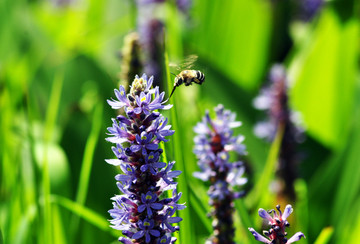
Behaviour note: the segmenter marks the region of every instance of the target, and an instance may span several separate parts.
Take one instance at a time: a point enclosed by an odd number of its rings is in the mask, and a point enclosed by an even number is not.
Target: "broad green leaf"
[[[296,109],[302,113],[308,133],[315,137],[325,145],[334,149],[346,141],[347,129],[349,124],[349,120],[354,102],[354,91],[356,75],[356,66],[358,61],[359,39],[359,29],[357,21],[352,19],[344,23],[341,22],[331,9],[325,9],[313,31],[309,36],[309,40],[301,42],[294,50],[298,50],[291,61],[290,66],[290,76],[294,83],[294,86],[291,92],[292,102]]]
[[[272,21],[270,3],[265,1],[253,0],[229,1],[208,1],[200,1],[194,17],[196,25],[191,34],[191,46],[198,54],[200,59],[206,60],[222,71],[228,77],[239,85],[248,90],[256,88],[263,75],[268,57],[268,50],[270,43],[270,33],[272,26]]]

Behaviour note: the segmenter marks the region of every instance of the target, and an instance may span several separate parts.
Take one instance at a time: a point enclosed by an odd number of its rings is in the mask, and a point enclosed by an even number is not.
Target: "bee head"
[[[179,75],[177,75],[174,80],[174,86],[179,86],[184,82],[183,78]]]

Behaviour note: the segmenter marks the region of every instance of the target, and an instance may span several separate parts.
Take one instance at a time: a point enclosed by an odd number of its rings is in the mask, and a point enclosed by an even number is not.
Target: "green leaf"
[[[76,202],[81,205],[84,205],[86,201],[86,197],[87,197],[90,178],[93,160],[95,152],[96,147],[98,140],[102,122],[103,107],[101,103],[95,107],[93,114],[92,123],[92,127],[88,138],[85,147],[80,175],[79,183],[76,198]],[[76,231],[78,224],[78,219],[76,218],[73,220],[72,231]]]
[[[252,0],[244,0],[240,1],[200,1],[195,10],[196,13],[194,22],[199,23],[195,28],[190,31],[191,39],[190,44],[197,53],[201,59],[205,59],[219,69],[234,82],[239,85],[248,90],[252,90],[258,86],[258,82],[261,81],[268,57],[268,48],[270,44],[270,31],[272,27],[270,3],[266,1]]]
[[[330,241],[330,237],[331,238],[334,231],[334,228],[332,227],[327,227],[323,228],[323,229],[314,243],[315,244],[326,244]]]
[[[360,166],[359,161],[360,153],[359,149],[360,145],[360,123],[358,123],[360,116],[360,111],[359,107],[360,103],[360,99],[357,95],[356,104],[356,110],[352,113],[354,114],[352,122],[353,125],[351,130],[350,137],[343,152],[342,156],[338,162],[340,170],[337,173],[336,178],[337,182],[336,187],[336,191],[334,195],[334,200],[332,212],[332,223],[336,229],[344,227],[345,230],[341,232],[337,232],[335,235],[337,241],[345,241],[349,239],[350,233],[346,230],[352,227],[355,221],[355,213],[359,211],[359,207],[360,199],[359,195],[360,189]],[[358,88],[356,93],[360,94],[360,89]]]
[[[272,144],[265,164],[264,169],[259,178],[258,182],[255,186],[253,191],[250,195],[248,200],[249,200],[251,206],[257,205],[257,208],[261,207],[267,203],[269,199],[269,187],[270,183],[274,176],[278,159],[278,156],[281,145],[282,140],[284,131],[284,127],[281,123],[277,130],[276,136]]]
[[[171,108],[170,115],[170,122],[175,132],[171,139],[173,151],[173,157],[167,157],[172,161],[176,161],[175,168],[182,171],[182,173],[179,177],[179,182],[177,186],[177,191],[182,192],[182,196],[180,200],[182,202],[189,203],[189,187],[186,183],[188,177],[185,163],[186,163],[183,149],[181,142],[183,142],[182,128],[180,125],[178,118],[178,112],[174,109],[178,103],[175,100],[175,107]],[[179,224],[181,231],[179,232],[180,238],[179,242],[186,243],[191,243],[191,239],[194,235],[193,232],[194,228],[192,226],[190,211],[189,206],[183,210],[179,211],[178,214],[183,220]],[[167,76],[167,83],[170,88],[171,84],[169,68],[167,55],[165,52],[165,59],[167,70],[166,72]]]
[[[320,18],[313,32],[309,34],[309,39],[300,43],[294,50],[298,50],[294,55],[290,65],[290,77],[294,82],[294,86],[291,92],[292,102],[296,109],[302,113],[308,133],[315,137],[325,145],[334,149],[345,142],[346,138],[348,123],[354,103],[354,91],[359,47],[358,43],[359,27],[355,19],[342,23],[331,9],[324,9],[323,13]]]
[[[307,235],[308,231],[309,215],[308,205],[309,207],[308,192],[307,185],[305,181],[303,179],[299,178],[294,182],[294,186],[297,198],[294,207],[295,211],[294,217],[296,221],[295,223],[297,231],[298,230],[302,230],[300,231],[306,235]],[[308,239],[303,240],[304,244],[308,243]]]
[[[61,214],[61,212],[58,207],[53,205],[52,208],[52,213],[53,219],[52,217],[53,223],[53,228],[54,232],[53,235],[54,239],[53,243],[56,244],[70,243],[66,240],[68,240],[68,236],[66,233],[64,226],[63,219],[64,215]]]
[[[243,200],[241,199],[235,201],[235,207],[238,215],[242,223],[242,225],[247,231],[247,228],[255,226],[254,225],[254,224],[245,205]]]
[[[52,135],[55,129],[60,101],[61,97],[63,80],[63,76],[62,72],[58,72],[55,77],[52,87],[49,103],[47,109],[45,125],[44,136],[44,148],[43,152],[44,156],[42,166],[43,164],[42,173],[43,180],[42,184],[44,197],[43,196],[44,204],[44,228],[43,233],[45,242],[51,243],[53,239],[52,220],[52,211],[50,202],[51,186],[50,178],[49,167],[50,158],[48,158],[48,149]]]
[[[69,199],[64,197],[55,195],[51,195],[51,202],[59,205],[69,210],[90,223],[103,231],[110,231],[109,224],[105,218],[92,210]],[[118,234],[114,234],[115,237]]]
[[[205,188],[200,187],[195,185],[193,181],[189,182],[191,192],[189,205],[199,217],[202,223],[205,227],[208,234],[209,232],[209,235],[212,231],[211,221],[207,216],[207,209],[209,209],[208,203],[208,196],[206,191]],[[193,191],[196,189],[196,192]]]

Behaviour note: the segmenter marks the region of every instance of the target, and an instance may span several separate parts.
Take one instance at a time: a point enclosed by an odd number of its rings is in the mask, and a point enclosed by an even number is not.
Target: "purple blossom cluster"
[[[132,84],[129,94],[126,94],[124,87],[120,85],[119,90],[115,89],[116,99],[108,100],[108,104],[114,109],[124,109],[124,115],[118,115],[116,119],[112,119],[112,126],[108,128],[109,136],[105,139],[115,145],[111,148],[117,158],[105,160],[110,164],[120,167],[123,174],[116,175],[117,185],[122,194],[113,197],[113,209],[110,210],[112,228],[120,230],[125,237],[120,237],[119,241],[126,244],[155,243],[162,243],[167,244],[176,242],[176,238],[171,237],[171,233],[180,228],[172,225],[181,221],[181,217],[174,217],[175,211],[185,209],[185,205],[177,203],[182,193],[177,193],[174,178],[180,175],[182,171],[172,170],[175,162],[160,162],[160,156],[163,152],[158,143],[169,141],[165,138],[174,134],[174,130],[170,130],[171,125],[167,125],[167,119],[155,110],[170,109],[173,105],[163,105],[164,92],[160,93],[158,87],[152,88],[153,78],[143,75],[140,79],[137,75]],[[172,197],[166,197],[163,193],[170,191]]]
[[[294,211],[292,207],[289,203],[285,208],[284,214],[280,209],[279,205],[276,206],[278,213],[274,210],[267,211],[261,208],[260,208],[258,212],[260,217],[268,221],[268,225],[270,225],[269,231],[265,231],[263,232],[266,237],[263,236],[257,232],[252,228],[248,228],[255,238],[258,241],[269,244],[289,244],[298,241],[303,237],[305,238],[305,236],[302,232],[298,232],[289,239],[286,238],[287,234],[285,231],[285,227],[289,227],[290,225],[287,219],[289,215]],[[270,215],[272,212],[273,216]]]
[[[216,118],[211,119],[207,111],[202,121],[195,125],[194,130],[197,134],[194,139],[195,143],[194,152],[196,155],[201,172],[195,172],[194,176],[204,181],[210,181],[210,187],[208,193],[210,199],[209,203],[213,208],[211,214],[213,218],[213,235],[208,242],[213,243],[233,243],[234,230],[233,223],[232,214],[234,210],[233,203],[234,199],[238,198],[244,195],[244,191],[238,190],[239,187],[247,182],[247,178],[242,178],[245,169],[241,161],[231,163],[229,159],[230,157],[229,153],[234,152],[239,155],[245,155],[245,147],[243,143],[244,135],[233,136],[233,129],[241,125],[241,122],[235,121],[235,113],[225,110],[222,105],[218,105],[215,109],[216,114]]]
[[[284,67],[280,64],[276,64],[271,67],[269,78],[269,85],[262,89],[259,95],[255,98],[253,103],[255,108],[266,111],[268,119],[264,121],[257,124],[254,131],[257,136],[261,138],[265,138],[270,141],[274,139],[279,125],[286,123],[291,123],[293,127],[292,130],[295,136],[295,138],[299,143],[302,139],[303,135],[303,130],[299,124],[301,123],[301,119],[299,114],[289,109],[288,100],[288,80],[286,71]]]

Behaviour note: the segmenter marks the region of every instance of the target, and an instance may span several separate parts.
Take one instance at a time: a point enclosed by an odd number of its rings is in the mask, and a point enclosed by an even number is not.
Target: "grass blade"
[[[67,209],[85,220],[103,231],[110,231],[109,224],[105,219],[105,218],[92,210],[67,198],[60,196],[55,195],[51,195],[51,202],[59,205]],[[118,234],[114,232],[114,236],[118,236]]]
[[[63,82],[63,72],[58,72],[55,77],[53,83],[46,115],[45,127],[44,136],[44,145],[43,169],[42,174],[43,180],[44,208],[44,241],[47,243],[52,243],[52,232],[52,219],[50,198],[51,190],[49,171],[48,151],[48,147],[55,127],[61,97]]]
[[[332,236],[333,232],[334,232],[334,228],[332,227],[325,227],[321,232],[318,237],[314,243],[315,244],[327,244]]]
[[[252,206],[258,206],[257,209],[265,204],[268,197],[268,188],[271,181],[275,173],[276,166],[283,136],[284,130],[284,125],[279,125],[275,138],[272,144],[265,164],[264,169],[260,177],[258,182],[254,188],[253,194],[249,196],[249,200]]]
[[[93,113],[92,123],[92,127],[88,138],[86,143],[85,148],[80,175],[78,190],[76,197],[76,203],[83,205],[85,204],[89,183],[94,154],[96,146],[99,136],[102,123],[102,119],[103,107],[101,103],[100,105],[96,106]],[[76,231],[78,224],[79,219],[75,217],[72,224],[72,232]]]

